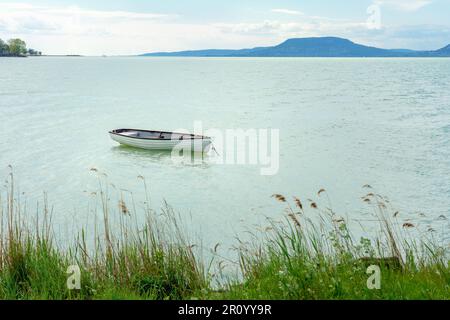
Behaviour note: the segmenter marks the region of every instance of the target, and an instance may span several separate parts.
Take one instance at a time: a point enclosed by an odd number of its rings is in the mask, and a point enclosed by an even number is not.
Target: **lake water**
[[[108,179],[118,189],[131,190],[138,203],[143,197],[142,181],[136,176],[143,175],[149,185],[152,207],[161,208],[164,199],[182,215],[191,217],[185,227],[198,233],[208,246],[217,242],[233,245],[235,236],[260,221],[263,216],[282,217],[283,207],[270,196],[275,193],[315,199],[320,188],[327,189],[334,210],[353,219],[368,219],[367,207],[359,198],[367,192],[360,187],[369,183],[380,193],[389,197],[393,206],[400,211],[403,219],[411,219],[424,228],[430,225],[438,230],[438,235],[449,240],[448,220],[450,212],[450,59],[214,58],[73,58],[42,57],[23,59],[0,59],[0,178],[5,179],[9,171],[7,165],[13,165],[17,185],[29,208],[33,208],[46,191],[55,213],[53,220],[61,235],[91,222],[89,193],[97,189],[97,177],[89,169],[94,167],[108,174]],[[255,128],[275,128],[280,130],[280,169],[276,175],[260,176],[259,167],[248,165],[221,165],[206,159],[202,165],[185,165],[173,163],[167,153],[143,151],[120,147],[108,137],[108,130],[125,127],[171,130],[179,128],[193,129],[194,121],[202,121],[204,129]]]

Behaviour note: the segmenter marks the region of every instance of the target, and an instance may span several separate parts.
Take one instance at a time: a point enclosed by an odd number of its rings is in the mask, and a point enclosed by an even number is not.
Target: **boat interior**
[[[152,131],[132,129],[118,129],[110,132],[112,133],[134,138],[142,139],[157,140],[183,140],[200,139],[204,139],[208,137],[206,137],[199,135],[188,134],[171,132],[156,131]]]

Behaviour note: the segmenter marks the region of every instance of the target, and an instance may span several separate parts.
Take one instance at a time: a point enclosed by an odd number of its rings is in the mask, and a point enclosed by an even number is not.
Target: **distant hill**
[[[445,56],[450,56],[450,44],[448,45],[447,46],[436,51],[435,52],[440,55]]]
[[[347,39],[335,37],[316,37],[314,38],[297,38],[289,39],[278,45],[269,47],[259,47],[247,49],[229,50],[231,49],[218,49],[196,50],[173,52],[159,52],[142,54],[141,56],[162,56],[195,57],[450,57],[450,45],[438,50],[432,51],[418,51],[406,49],[384,49],[357,44]]]

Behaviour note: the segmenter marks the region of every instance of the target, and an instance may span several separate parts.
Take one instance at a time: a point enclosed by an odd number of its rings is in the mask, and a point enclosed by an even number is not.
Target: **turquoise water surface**
[[[449,239],[448,223],[450,209],[450,59],[228,58],[74,58],[41,57],[24,59],[0,59],[0,178],[7,179],[9,165],[13,166],[17,185],[28,208],[34,208],[46,191],[54,210],[53,223],[62,235],[92,222],[89,193],[97,189],[97,178],[91,167],[108,174],[108,179],[116,188],[112,195],[132,191],[137,203],[144,199],[141,175],[145,177],[149,187],[152,206],[157,210],[165,200],[183,216],[190,216],[186,228],[200,234],[207,245],[219,242],[234,243],[234,236],[262,221],[262,216],[282,217],[284,207],[271,198],[273,193],[316,199],[318,189],[326,188],[334,210],[355,220],[370,219],[367,206],[360,199],[367,191],[360,188],[367,183],[390,199],[393,206],[400,211],[403,219],[410,219],[425,229],[431,225],[441,237]],[[172,163],[169,153],[144,151],[120,147],[108,137],[108,130],[124,127],[167,130],[180,128],[193,129],[194,121],[202,121],[204,129],[255,128],[275,128],[280,130],[280,170],[273,176],[260,175],[259,167],[248,165],[221,165],[207,158],[199,165]]]

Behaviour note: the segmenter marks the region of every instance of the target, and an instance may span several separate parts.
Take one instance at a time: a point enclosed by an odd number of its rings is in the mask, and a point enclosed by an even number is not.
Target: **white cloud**
[[[175,16],[171,14],[143,13],[123,11],[108,11],[84,9],[77,6],[72,6],[56,7],[35,5],[26,3],[0,3],[0,13],[4,14],[21,15],[34,15],[38,16],[51,15],[68,15],[72,16],[74,15],[95,18],[102,18],[109,19],[107,18],[144,19],[159,19]]]
[[[258,23],[245,23],[229,24],[225,23],[215,24],[214,26],[220,29],[224,32],[232,33],[277,35],[281,37],[279,38],[298,35],[307,36],[315,36],[327,34],[332,35],[346,30],[350,31],[354,29],[366,28],[366,22],[335,21],[315,18],[316,19],[305,19],[304,21],[296,22],[282,22],[275,20],[268,20]]]
[[[175,17],[175,15],[130,12],[124,11],[110,11],[88,10],[74,6],[64,7],[55,7],[37,6],[29,4],[0,3],[0,28],[5,32],[24,34],[29,33],[37,33],[44,34],[48,33],[59,34],[87,34],[98,33],[102,34],[107,33],[107,29],[113,28],[115,23],[123,23],[133,21],[159,21]]]
[[[366,21],[353,21],[332,19],[324,17],[301,15],[291,21],[277,20],[254,21],[234,23],[225,22],[217,23],[185,23],[177,14],[143,13],[124,11],[111,11],[89,10],[77,7],[41,6],[26,4],[0,4],[0,38],[6,39],[16,37],[23,38],[30,47],[48,54],[83,54],[87,55],[116,54],[134,54],[157,51],[174,51],[190,49],[221,48],[239,48],[274,45],[292,37],[329,36],[338,36],[345,37],[360,43],[388,47],[434,48],[446,44],[450,33],[441,27],[428,27],[423,37],[419,37],[421,28],[410,28],[398,29],[385,27],[378,30],[368,30]]]
[[[392,8],[403,11],[416,11],[420,9],[425,6],[429,5],[433,1],[431,0],[375,0],[374,3],[383,6],[391,7]]]
[[[434,25],[415,25],[398,27],[392,26],[385,26],[377,30],[372,30],[368,28],[366,22],[339,21],[316,17],[316,18],[298,22],[265,21],[258,23],[216,24],[215,27],[220,29],[223,33],[227,33],[241,35],[246,35],[249,39],[254,38],[266,39],[264,46],[276,44],[289,38],[302,37],[336,36],[346,38],[358,43],[383,48],[404,48],[422,50],[428,50],[437,49],[448,44],[450,37],[450,27]]]
[[[303,12],[295,10],[285,9],[272,9],[272,12],[277,13],[279,13],[291,15],[303,15]]]
[[[133,53],[150,50],[156,47],[163,47],[167,44],[163,36],[176,38],[178,32],[194,30],[199,27],[183,28],[177,27],[176,23],[178,16],[174,14],[146,13],[123,11],[112,11],[90,10],[74,6],[43,6],[24,3],[19,4],[13,3],[0,3],[0,38],[22,37],[30,46],[49,54],[78,53],[82,54],[123,53]]]

